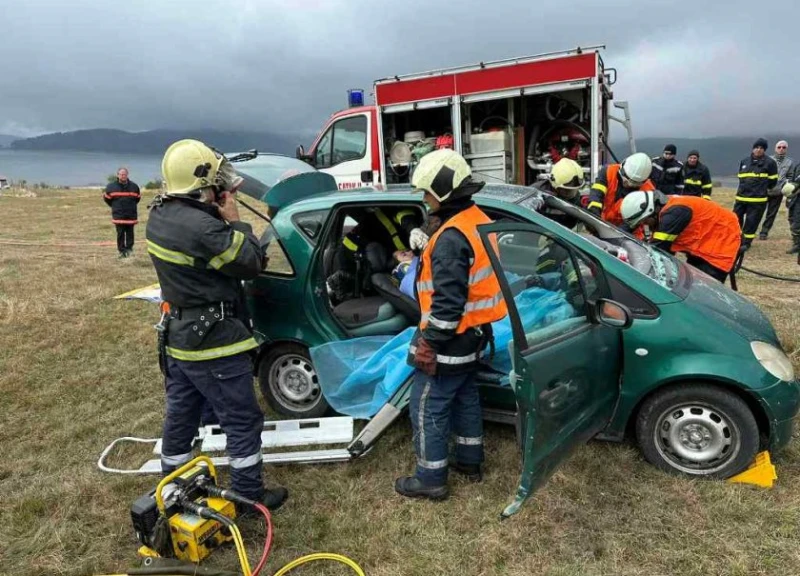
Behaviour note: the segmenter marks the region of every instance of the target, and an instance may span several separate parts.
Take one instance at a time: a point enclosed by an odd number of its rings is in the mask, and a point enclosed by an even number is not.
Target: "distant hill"
[[[0,148],[4,148],[9,146],[12,142],[20,138],[17,136],[8,135],[4,134],[0,134]]]
[[[170,144],[177,140],[185,138],[194,138],[207,143],[222,151],[242,151],[255,148],[260,151],[293,154],[299,140],[287,135],[254,132],[213,130],[209,129],[183,130],[165,129],[134,133],[115,129],[91,129],[68,132],[62,132],[47,134],[31,138],[15,139],[9,147],[19,150],[64,150],[88,152],[102,152],[132,154],[162,154]]]
[[[740,160],[750,154],[753,144],[759,135],[751,137],[721,137],[698,139],[689,139],[676,137],[642,138],[636,138],[637,151],[645,152],[652,157],[661,155],[664,145],[671,143],[677,145],[677,158],[684,163],[689,150],[697,149],[700,153],[700,160],[709,167],[712,176],[726,176],[735,175]],[[782,139],[789,141],[789,155],[800,161],[800,136],[782,135],[783,136],[764,135],[770,145],[767,154],[774,155],[774,147],[776,142]],[[617,156],[621,159],[628,154],[629,150],[627,142],[617,142],[611,146]]]

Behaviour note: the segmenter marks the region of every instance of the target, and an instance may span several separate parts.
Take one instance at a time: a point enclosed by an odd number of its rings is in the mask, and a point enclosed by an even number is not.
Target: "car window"
[[[265,247],[266,254],[267,258],[266,263],[262,270],[263,273],[273,274],[283,276],[294,276],[294,271],[291,262],[282,245],[272,225],[268,224],[260,240],[261,245]]]
[[[333,137],[333,127],[330,127],[320,140],[316,148],[315,155],[315,166],[318,168],[327,168],[331,166],[331,152]]]
[[[343,162],[359,159],[365,157],[367,145],[367,118],[364,114],[339,120],[334,123],[323,136],[320,140],[315,152],[315,164],[317,168],[328,168]]]
[[[296,214],[292,219],[295,225],[301,233],[315,244],[329,213],[329,209],[323,209]]]

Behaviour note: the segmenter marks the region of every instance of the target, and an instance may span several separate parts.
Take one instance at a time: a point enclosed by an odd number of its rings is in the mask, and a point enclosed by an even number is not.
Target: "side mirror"
[[[629,308],[622,304],[609,299],[599,299],[595,305],[595,318],[599,323],[612,328],[623,329],[627,329],[632,325],[633,319],[633,315]]]
[[[303,145],[298,145],[296,148],[296,158],[301,160],[304,159],[305,155],[305,151]]]

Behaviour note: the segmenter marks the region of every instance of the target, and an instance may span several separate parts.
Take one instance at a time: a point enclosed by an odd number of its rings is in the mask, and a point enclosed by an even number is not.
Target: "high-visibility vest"
[[[732,270],[741,242],[741,230],[735,213],[703,198],[691,196],[670,196],[662,212],[676,206],[685,206],[691,209],[692,217],[685,229],[676,236],[657,231],[652,235],[655,240],[672,241],[672,252],[683,252],[701,258],[718,269],[728,271]]]
[[[619,175],[621,164],[613,164],[607,167],[606,178],[607,183],[604,198],[603,208],[601,216],[603,220],[612,224],[618,227],[623,224],[623,220],[620,209],[622,200],[617,200],[617,191],[621,182]],[[656,189],[653,184],[649,179],[638,189],[642,191],[652,191]]]
[[[471,247],[474,257],[470,267],[467,299],[462,317],[455,328],[456,334],[461,334],[472,328],[497,321],[507,316],[507,307],[502,295],[500,285],[479,235],[477,226],[493,221],[475,205],[449,219],[433,234],[421,256],[421,268],[417,281],[418,299],[422,315],[419,327],[423,331],[429,323],[434,291],[433,286],[432,254],[438,239],[444,231],[450,228],[456,228],[466,237]]]

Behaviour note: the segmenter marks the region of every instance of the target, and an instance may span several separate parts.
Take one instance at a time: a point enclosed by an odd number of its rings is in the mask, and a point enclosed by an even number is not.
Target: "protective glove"
[[[525,205],[530,208],[537,212],[541,212],[541,211],[545,204],[545,198],[541,195],[535,195],[525,201]]]
[[[423,251],[428,244],[429,238],[427,234],[419,228],[415,228],[410,231],[409,240],[410,248],[414,251]]]
[[[782,194],[786,197],[788,197],[792,195],[797,187],[797,185],[791,182],[786,182],[788,183],[784,184],[781,190]]]
[[[413,362],[414,366],[429,376],[435,376],[437,364],[436,357],[436,351],[422,336],[418,340]]]

